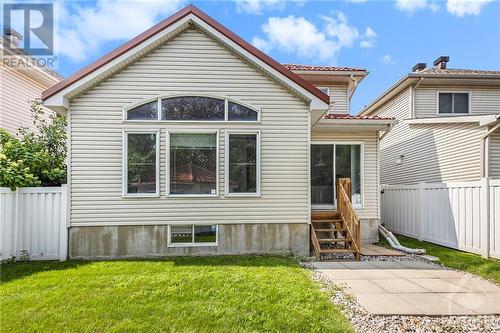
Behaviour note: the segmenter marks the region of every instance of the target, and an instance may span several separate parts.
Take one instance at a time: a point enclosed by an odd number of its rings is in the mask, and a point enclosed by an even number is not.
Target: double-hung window
[[[255,131],[251,132],[235,132],[229,131],[226,136],[225,177],[225,189],[226,195],[260,195],[260,133]]]
[[[124,134],[124,180],[123,191],[126,196],[159,196],[159,131],[126,131]]]
[[[469,97],[470,99],[469,93],[465,92],[466,93],[446,92],[439,92],[438,95],[438,113],[443,115],[458,114],[466,114],[470,113],[469,106]]]

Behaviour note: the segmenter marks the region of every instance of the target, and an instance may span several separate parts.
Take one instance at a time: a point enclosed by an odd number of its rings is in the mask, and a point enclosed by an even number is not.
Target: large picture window
[[[159,177],[158,132],[126,132],[124,138],[124,144],[126,155],[124,167],[126,183],[124,190],[126,195],[158,195],[159,189],[158,179]]]
[[[252,194],[254,195],[259,193],[259,133],[233,133],[229,132],[227,136],[226,155],[226,194]]]
[[[169,146],[170,150],[169,157],[169,195],[217,195],[217,132],[205,133],[195,133],[170,133],[169,138]]]

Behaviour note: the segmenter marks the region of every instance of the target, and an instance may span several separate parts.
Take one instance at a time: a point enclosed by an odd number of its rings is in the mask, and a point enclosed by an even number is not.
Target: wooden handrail
[[[315,255],[319,261],[321,259],[320,254],[320,246],[313,223],[311,223],[311,238],[314,251]]]
[[[351,180],[348,178],[339,178],[337,184],[337,209],[341,216],[344,222],[347,232],[348,236],[353,240],[350,246],[354,247],[356,260],[360,260],[360,222],[359,218],[355,212],[351,200]]]

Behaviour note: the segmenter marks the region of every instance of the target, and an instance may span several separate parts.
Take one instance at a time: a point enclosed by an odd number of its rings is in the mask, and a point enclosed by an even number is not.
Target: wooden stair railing
[[[348,178],[339,178],[337,185],[337,209],[343,220],[345,228],[346,228],[348,237],[353,240],[350,244],[346,243],[346,246],[350,246],[354,253],[356,260],[360,260],[360,222],[359,218],[355,212],[351,200],[351,180]]]
[[[312,212],[311,235],[311,243],[314,254],[318,260],[322,260],[322,255],[353,254],[356,260],[360,260],[360,221],[352,206],[351,199],[351,186],[350,179],[346,178],[338,179],[337,186],[337,211],[320,211]]]

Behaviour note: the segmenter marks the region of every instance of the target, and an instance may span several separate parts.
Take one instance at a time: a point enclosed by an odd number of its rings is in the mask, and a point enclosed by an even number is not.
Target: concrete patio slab
[[[404,253],[376,245],[362,245],[361,248],[361,254],[365,256],[404,256]]]
[[[494,284],[471,275],[445,269],[438,266],[423,262],[412,262],[394,261],[390,262],[378,261],[370,262],[313,263],[314,267],[327,279],[333,283],[347,286],[358,301],[369,313],[383,315],[427,315],[431,316],[450,315],[457,315],[500,314],[500,287]]]

